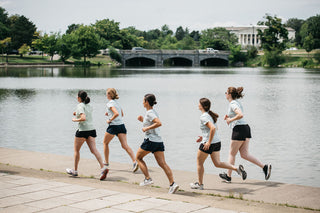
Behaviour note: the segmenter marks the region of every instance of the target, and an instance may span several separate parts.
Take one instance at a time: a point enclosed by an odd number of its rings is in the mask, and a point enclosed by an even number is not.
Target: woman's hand
[[[204,144],[203,149],[205,150],[209,150],[211,144],[208,142]]]
[[[227,122],[228,126],[231,122],[231,120],[229,116],[227,115],[225,115],[224,120],[226,120],[226,124]]]
[[[143,127],[142,130],[144,132],[148,131],[148,127]]]
[[[198,139],[196,141],[197,143],[201,142],[203,138],[201,137],[203,136],[198,136]]]
[[[108,118],[107,123],[110,124],[111,122],[110,118],[109,120]]]
[[[76,112],[73,112],[73,115],[76,116]]]
[[[140,115],[140,117],[139,115],[137,119],[141,122],[143,122],[143,116]]]
[[[105,116],[108,116],[108,112],[107,113],[106,111]]]
[[[72,118],[73,123],[74,122],[77,122],[79,120],[75,118]]]

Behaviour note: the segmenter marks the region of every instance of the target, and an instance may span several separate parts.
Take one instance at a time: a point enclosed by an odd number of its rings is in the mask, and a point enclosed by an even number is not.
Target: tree
[[[42,55],[43,58],[43,53],[44,51],[45,49],[43,41],[43,37],[40,32],[37,32],[37,30],[34,34],[34,39],[32,40],[31,47],[35,50],[41,51],[42,52],[41,56]]]
[[[306,21],[302,26],[300,32],[301,37],[302,41],[304,47],[308,46],[309,49],[311,49],[310,51],[314,49],[320,48],[320,15],[316,15],[309,18]],[[311,46],[310,42],[311,43],[311,41],[310,41],[311,37],[313,41]]]
[[[286,46],[286,42],[288,41],[288,32],[284,25],[282,22],[281,18],[279,18],[275,16],[273,17],[269,15],[265,15],[267,16],[263,17],[267,20],[258,22],[258,25],[264,25],[268,27],[263,31],[260,29],[258,29],[258,36],[260,37],[261,41],[261,45],[263,49],[269,51],[278,50],[282,51],[285,50]]]
[[[18,50],[20,55],[21,55],[22,58],[23,56],[24,55],[28,52],[30,51],[30,46],[26,45],[28,44],[23,44]]]
[[[97,55],[101,46],[101,39],[99,35],[95,31],[94,27],[90,26],[85,26],[81,25],[79,28],[71,33],[73,41],[74,42],[72,46],[72,56],[76,58],[84,57],[84,65],[86,65],[86,58],[91,58]]]
[[[44,49],[44,52],[48,54],[51,58],[51,62],[52,62],[54,54],[58,51],[58,44],[57,46],[59,35],[55,33],[54,33],[50,35],[46,34],[43,36],[42,41]]]
[[[304,38],[303,48],[307,51],[305,52],[308,52],[308,56],[310,51],[311,52],[314,48],[315,44],[314,39],[312,35],[308,35],[308,36]]]
[[[58,38],[57,45],[57,49],[61,60],[64,62],[69,58],[71,57],[72,53],[72,47],[75,42],[74,43],[73,38],[71,34],[65,34],[60,38]]]
[[[196,48],[195,45],[195,41],[189,36],[187,36],[182,39],[183,40],[178,41],[177,45],[175,46],[179,49],[186,50],[191,50]]]
[[[8,55],[10,48],[12,41],[11,43],[11,38],[9,37],[6,38],[0,41],[0,45],[2,50],[2,55],[4,52],[7,53],[6,56],[6,61],[8,64]]]
[[[144,33],[144,36],[145,40],[149,41],[154,40],[160,39],[159,38],[161,35],[161,31],[159,29],[155,29],[153,30],[149,30],[149,31]]]
[[[97,34],[107,42],[105,45],[108,46],[113,43],[120,39],[120,31],[119,22],[115,22],[114,20],[104,19],[103,20],[95,21],[97,22],[93,25],[92,25],[95,29]]]
[[[33,37],[34,34],[36,30],[36,26],[27,18],[24,16],[13,16],[11,19],[12,22],[11,27],[12,25],[11,30],[12,46],[14,49],[18,49],[19,48],[24,44],[31,45]]]
[[[183,30],[182,26],[180,26],[176,29],[175,36],[178,41],[179,41],[183,39],[186,35],[186,33],[184,29]]]
[[[235,45],[237,41],[238,40],[236,36],[229,31],[224,28],[218,27],[218,28],[203,30],[202,33],[200,41],[201,47],[204,48],[210,47],[215,49],[222,50],[228,50],[230,45]]]
[[[192,31],[190,34],[190,38],[191,36],[194,40],[195,41],[199,41],[201,36],[200,37],[200,32],[198,31]]]
[[[229,46],[230,52],[229,59],[230,63],[234,65],[239,62],[245,63],[247,61],[247,57],[245,53],[241,51],[241,45],[231,45]]]
[[[264,25],[269,27],[264,30],[263,31],[259,29],[258,30],[258,37],[259,35],[261,41],[261,45],[264,50],[264,63],[269,65],[271,67],[277,67],[282,61],[282,51],[285,50],[286,46],[286,42],[288,41],[288,32],[284,25],[281,19],[275,16],[266,15],[264,18],[267,20],[259,22],[258,21],[258,25]]]
[[[67,31],[66,29],[66,34],[70,34],[74,31],[78,29],[80,26],[80,24],[71,24],[70,26],[69,24]]]
[[[169,27],[169,26],[165,24],[165,26],[164,24],[161,28],[161,36],[164,37],[165,37],[169,35],[171,36],[173,33],[172,29],[171,31]]]
[[[286,27],[289,27],[295,30],[295,37],[294,41],[297,46],[302,46],[303,44],[301,40],[300,30],[305,21],[301,19],[294,18],[290,18],[290,20],[289,18],[285,24]]]
[[[10,35],[10,28],[9,23],[8,14],[5,10],[4,8],[0,7],[0,40],[4,39]]]

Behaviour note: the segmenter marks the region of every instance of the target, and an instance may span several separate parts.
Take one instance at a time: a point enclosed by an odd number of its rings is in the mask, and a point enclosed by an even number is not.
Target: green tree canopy
[[[101,20],[98,20],[93,26],[95,29],[98,35],[110,44],[111,44],[119,40],[121,36],[119,35],[121,34],[119,25],[120,23],[113,20],[105,19]]]
[[[210,29],[204,30],[202,32],[201,38],[200,40],[201,48],[208,48],[208,47],[220,50],[228,50],[230,45],[232,45],[236,44],[237,40],[238,40],[235,34],[229,33],[231,32],[225,29],[226,28],[219,27],[217,28]]]
[[[261,41],[261,45],[264,50],[268,51],[272,51],[277,50],[281,51],[285,50],[286,46],[286,42],[288,41],[288,32],[284,25],[282,22],[281,18],[279,18],[275,16],[266,15],[264,18],[267,20],[258,22],[258,25],[264,25],[268,27],[266,29],[262,31],[263,30],[258,29],[258,36],[260,37]]]
[[[71,24],[70,26],[69,24],[67,31],[66,29],[66,34],[69,34],[76,30],[80,27],[80,24]]]
[[[51,58],[51,62],[52,60],[54,55],[58,50],[58,45],[59,34],[55,33],[54,33],[50,35],[46,34],[43,36],[42,41],[44,52],[48,54]]]
[[[34,33],[35,33],[36,29],[36,27],[29,19],[22,15],[22,16],[13,17],[11,20],[13,21],[11,25],[12,26],[11,31],[12,44],[14,49],[18,49],[19,48],[24,44],[31,45]]]
[[[298,46],[302,46],[303,44],[301,40],[300,30],[305,21],[301,19],[294,18],[290,18],[290,20],[289,18],[285,24],[286,27],[289,27],[295,30],[295,38],[294,40],[296,45]]]
[[[10,35],[10,25],[9,21],[8,14],[5,10],[4,8],[0,7],[0,40],[4,39]]]
[[[307,45],[310,50],[320,48],[320,15],[315,15],[317,16],[313,16],[307,19],[305,23],[302,25],[300,33],[302,40],[302,42],[305,49]],[[311,42],[310,40],[312,37],[313,41]]]

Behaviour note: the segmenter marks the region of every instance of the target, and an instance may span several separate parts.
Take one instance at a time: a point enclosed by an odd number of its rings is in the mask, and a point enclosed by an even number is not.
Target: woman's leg
[[[240,152],[241,157],[246,160],[262,168],[264,167],[264,166],[261,161],[256,158],[249,153],[249,140],[251,139],[247,138],[245,142],[242,145],[239,150]]]
[[[235,163],[235,157],[244,141],[232,140],[231,141],[229,155],[229,163],[232,165],[236,164]],[[232,170],[229,169],[227,174],[230,178],[232,173]]]
[[[143,173],[145,177],[145,179],[149,179],[150,177],[149,175],[147,166],[143,159],[146,155],[150,153],[150,151],[142,150],[144,149],[139,148],[137,152],[136,159],[140,168],[140,169]]]
[[[78,170],[78,166],[80,158],[80,151],[81,147],[85,141],[87,139],[83,138],[75,137],[74,144],[74,168],[76,172]]]
[[[134,153],[132,149],[131,149],[127,143],[127,138],[126,134],[122,133],[117,135],[119,136],[118,137],[122,147],[128,154],[132,160],[132,161],[134,164],[136,160],[135,159]]]
[[[170,185],[172,185],[174,181],[173,179],[173,175],[171,170],[169,166],[167,164],[165,160],[164,153],[163,151],[158,151],[154,153],[154,155],[159,166],[164,170],[166,175],[167,175]]]
[[[109,144],[112,139],[113,139],[114,135],[110,134],[107,132],[106,131],[103,141],[104,147],[104,151],[105,163],[108,164],[109,164]]]
[[[100,168],[103,168],[104,167],[102,158],[99,152],[96,147],[95,138],[90,136],[86,141],[90,150],[93,155],[94,153],[94,155],[98,161],[100,165]]]
[[[197,158],[197,165],[198,177],[198,181],[200,185],[203,184],[204,167],[203,165],[205,161],[208,156],[208,154],[199,150],[198,149]]]
[[[214,162],[215,167],[220,168],[230,169],[236,171],[237,171],[237,168],[233,165],[229,164],[231,163],[225,162],[221,162],[220,159],[220,151],[216,151],[218,152],[213,152],[210,156],[212,160],[213,164]]]

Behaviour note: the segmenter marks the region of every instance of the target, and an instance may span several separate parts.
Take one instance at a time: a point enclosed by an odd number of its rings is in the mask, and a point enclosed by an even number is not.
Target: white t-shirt
[[[115,108],[119,114],[115,119],[111,121],[110,125],[119,125],[124,124],[122,117],[122,110],[119,104],[116,100],[110,100],[107,104],[108,119],[111,119],[112,118],[114,114],[111,109],[111,107],[115,107]]]
[[[152,125],[154,123],[152,122],[155,118],[159,118],[159,116],[157,112],[153,109],[151,109],[147,111],[143,120],[143,127],[148,127]],[[162,142],[162,139],[160,135],[160,128],[158,127],[159,128],[152,129],[145,132],[145,138],[148,138],[150,141],[155,142]]]
[[[80,103],[77,105],[76,112],[76,118],[80,118],[80,114],[85,114],[86,118],[86,121],[82,121],[78,123],[78,127],[79,131],[87,131],[94,130],[92,114],[93,109],[91,105],[89,104]]]
[[[228,111],[227,115],[231,118],[235,117],[236,115],[235,111],[236,109],[240,109],[243,113],[244,112],[243,109],[241,102],[240,102],[237,100],[232,100],[229,105]],[[234,121],[229,124],[229,127],[232,128],[237,125],[244,125],[248,123],[242,118],[241,119]]]
[[[208,113],[207,111],[200,116],[200,128],[202,132],[202,136],[203,138],[201,142],[203,144],[207,142],[208,142],[210,133],[210,128],[209,128],[205,125],[209,122],[210,122],[214,125],[216,129],[215,130],[214,136],[211,142],[211,144],[217,143],[220,142],[220,139],[218,135],[217,127],[212,118]]]

